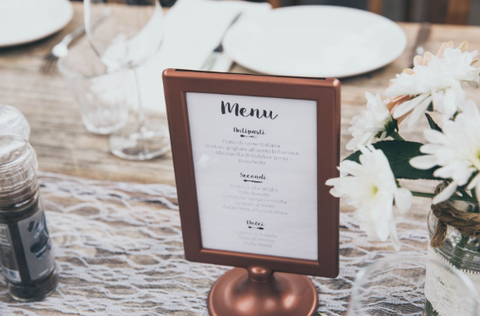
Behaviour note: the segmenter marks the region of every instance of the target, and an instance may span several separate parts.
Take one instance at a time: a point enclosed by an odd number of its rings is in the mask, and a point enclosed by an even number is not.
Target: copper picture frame
[[[163,73],[163,78],[172,150],[186,260],[191,261],[247,268],[254,266],[267,267],[273,271],[335,278],[339,272],[339,201],[329,194],[329,189],[325,184],[326,180],[338,176],[337,165],[339,164],[340,148],[340,82],[335,79],[288,77],[206,72],[175,69],[166,69]],[[308,100],[316,101],[317,141],[317,193],[318,261],[203,248],[202,241],[195,173],[186,96],[187,92],[265,97]]]

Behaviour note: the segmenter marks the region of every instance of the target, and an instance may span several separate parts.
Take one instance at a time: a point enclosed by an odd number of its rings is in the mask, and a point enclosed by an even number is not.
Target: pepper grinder
[[[28,123],[20,112],[13,107],[0,105],[0,267],[6,279],[9,293],[14,299],[24,301],[32,301],[42,299],[54,291],[58,283],[58,277],[49,233],[46,222],[45,213],[37,182],[37,161],[35,151],[27,141],[30,129]]]

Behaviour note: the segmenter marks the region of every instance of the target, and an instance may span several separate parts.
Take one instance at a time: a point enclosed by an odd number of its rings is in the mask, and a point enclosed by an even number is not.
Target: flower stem
[[[456,200],[474,203],[477,203],[477,200],[473,198],[457,196],[456,195],[452,195],[449,199],[450,200]],[[432,193],[421,192],[415,191],[411,191],[411,192],[413,196],[429,198],[433,198],[437,195],[436,194]]]
[[[462,265],[462,269],[466,269],[464,270],[470,269],[471,264],[474,260],[475,257],[479,255],[478,248],[479,239],[477,238],[470,238],[469,242],[467,244],[468,253],[464,254],[468,256]]]
[[[390,136],[395,140],[401,141],[405,141],[405,139],[401,136],[400,135],[398,132],[393,132]]]
[[[465,248],[470,239],[468,235],[464,234],[461,234],[461,238],[455,247],[454,252],[452,256],[449,261],[450,263],[458,269],[461,269],[463,264],[463,259],[465,255]]]
[[[411,191],[412,195],[415,196],[420,197],[433,198],[435,195],[436,194],[423,192],[415,191]]]

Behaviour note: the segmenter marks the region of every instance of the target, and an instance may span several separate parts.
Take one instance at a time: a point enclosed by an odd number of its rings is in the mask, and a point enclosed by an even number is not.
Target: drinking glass
[[[79,41],[77,44],[69,49],[68,54],[60,58],[57,64],[59,71],[63,76],[74,95],[79,107],[84,125],[88,131],[95,134],[106,135],[110,134],[118,130],[126,124],[128,116],[128,102],[130,95],[128,70],[122,69],[110,72],[106,72],[106,67],[99,59],[90,46],[86,41]]]
[[[122,158],[134,160],[145,160],[159,156],[169,151],[170,147],[168,132],[165,124],[146,119],[142,106],[137,70],[138,66],[151,58],[158,50],[161,44],[164,28],[164,15],[159,0],[84,0],[84,13],[86,33],[90,43],[109,71],[116,71],[120,69],[131,69],[134,78],[133,83],[136,89],[136,103],[134,107],[135,113],[133,122],[128,123],[122,128],[110,136],[109,142],[110,150],[113,154]],[[110,10],[110,15],[101,23],[95,23],[97,16],[101,15],[106,10]]]
[[[378,260],[359,271],[353,286],[348,316],[366,316],[370,315],[389,316],[407,315],[412,316],[477,316],[477,292],[473,284],[467,276],[458,270],[438,260],[423,256],[412,256],[392,255]]]

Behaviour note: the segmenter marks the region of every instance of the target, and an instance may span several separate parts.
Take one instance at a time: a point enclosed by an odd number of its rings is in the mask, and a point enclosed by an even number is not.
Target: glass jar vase
[[[427,221],[430,240],[428,248],[428,257],[440,260],[466,274],[474,284],[480,294],[480,230],[476,233],[475,225],[480,227],[480,215],[478,212],[478,206],[464,202],[458,202],[446,201],[437,206],[433,205]],[[468,315],[472,311],[458,309],[459,304],[455,304],[449,300],[453,293],[457,288],[455,282],[442,273],[427,266],[427,279],[425,287],[425,293],[427,300],[425,311],[425,316],[458,315]],[[480,310],[478,310],[476,315],[480,315]]]

